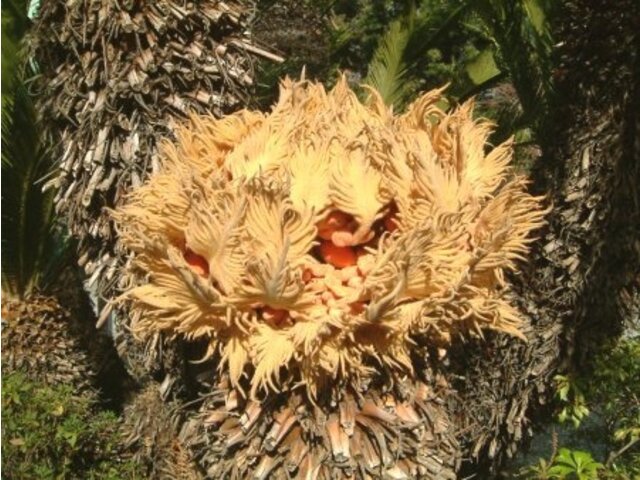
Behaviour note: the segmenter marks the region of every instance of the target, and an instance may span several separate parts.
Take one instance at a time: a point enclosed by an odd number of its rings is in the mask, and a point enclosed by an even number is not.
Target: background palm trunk
[[[557,91],[551,117],[545,123],[543,157],[534,176],[534,188],[540,193],[546,193],[553,208],[548,218],[549,224],[540,241],[535,244],[529,269],[513,281],[520,295],[519,302],[529,319],[527,345],[502,336],[461,346],[452,356],[452,368],[448,374],[458,393],[454,415],[466,441],[465,453],[486,469],[495,470],[505,457],[513,455],[519,442],[531,428],[531,409],[547,403],[552,394],[553,376],[560,370],[570,370],[576,366],[587,369],[590,356],[606,338],[620,333],[625,321],[638,315],[640,268],[640,91],[638,54],[640,15],[640,4],[632,0],[616,2],[594,2],[576,0],[563,3],[555,16],[554,37],[559,42],[555,70]]]
[[[127,193],[136,188],[158,167],[157,148],[163,139],[172,137],[174,126],[192,113],[208,113],[218,117],[245,106],[252,90],[254,61],[261,56],[274,57],[251,43],[246,28],[253,2],[244,0],[225,2],[206,0],[186,3],[172,0],[116,2],[111,1],[71,2],[46,0],[41,3],[30,40],[30,50],[40,72],[33,84],[37,92],[37,108],[47,142],[52,146],[57,168],[46,185],[55,189],[54,207],[78,242],[78,262],[86,274],[85,288],[91,293],[97,311],[102,312],[98,323],[103,326],[110,317],[118,350],[136,379],[161,378],[169,371],[179,372],[182,364],[180,349],[158,337],[142,348],[125,332],[126,312],[111,316],[111,300],[133,280],[123,273],[130,256],[115,245],[116,234],[107,209],[121,205]]]

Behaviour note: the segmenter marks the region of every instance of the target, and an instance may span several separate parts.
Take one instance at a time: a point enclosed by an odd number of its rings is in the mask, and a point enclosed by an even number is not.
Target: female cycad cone
[[[332,398],[337,417],[328,412],[322,429],[328,454],[352,458],[350,447],[359,428],[376,438],[375,428],[360,420],[357,428],[345,428],[344,415],[404,426],[419,424],[429,397],[422,382],[430,348],[444,349],[459,336],[480,335],[485,328],[520,336],[518,311],[509,303],[509,286],[504,276],[526,254],[531,232],[542,224],[541,201],[525,192],[525,180],[510,171],[510,142],[486,151],[490,124],[472,119],[471,101],[447,114],[437,106],[442,90],[425,93],[401,115],[394,115],[373,90],[366,105],[361,104],[342,78],[330,93],[315,83],[283,81],[280,100],[270,114],[243,111],[219,120],[195,116],[178,131],[178,143],[164,145],[162,171],[132,195],[128,204],[114,213],[124,245],[135,252],[135,266],[146,280],[125,294],[132,307],[131,331],[141,337],[160,331],[189,339],[206,339],[207,357],[220,358],[218,385],[250,406],[261,413],[268,398],[283,398],[277,392],[293,392],[302,396],[297,403],[321,405],[323,398]],[[386,455],[380,439],[373,442],[379,460],[357,464],[397,472],[396,479],[426,471],[415,458],[404,461],[401,454]],[[278,439],[285,444],[293,424],[308,451],[297,452],[302,460],[313,452],[313,429],[301,419],[291,393],[275,407],[297,418]],[[303,474],[323,472],[322,453],[310,461],[288,464],[276,455],[266,471],[287,464],[291,473],[306,468]],[[254,428],[254,420],[235,443],[251,441],[249,429],[265,441],[266,428]],[[251,463],[249,455],[245,471],[260,476],[262,462]],[[383,414],[388,396],[394,408],[387,419]],[[274,416],[263,421],[275,425],[289,417]],[[216,435],[233,428],[221,419]],[[345,402],[354,402],[350,415],[343,414]],[[225,400],[229,411],[238,406]]]

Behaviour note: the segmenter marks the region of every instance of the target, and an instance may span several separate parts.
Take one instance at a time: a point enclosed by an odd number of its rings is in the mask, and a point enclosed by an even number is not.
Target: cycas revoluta
[[[368,104],[362,105],[343,79],[328,94],[320,84],[284,81],[279,101],[270,114],[243,111],[219,120],[194,116],[177,130],[178,142],[163,144],[160,172],[130,196],[128,204],[114,213],[124,246],[135,252],[134,271],[143,280],[122,297],[131,303],[131,329],[140,339],[159,333],[208,343],[205,357],[220,361],[211,382],[217,385],[203,403],[201,415],[187,424],[186,434],[212,479],[233,473],[261,478],[286,470],[303,478],[326,478],[340,470],[403,478],[453,476],[457,460],[453,436],[439,402],[431,368],[454,340],[490,329],[520,337],[518,312],[509,302],[509,285],[504,276],[525,256],[532,231],[542,224],[541,200],[525,192],[526,181],[510,171],[511,146],[509,142],[485,152],[491,125],[473,119],[471,101],[447,114],[437,107],[441,89],[420,96],[402,115],[394,115],[373,89]]]
[[[68,266],[69,249],[64,237],[55,224],[53,212],[53,193],[42,193],[42,181],[50,172],[52,165],[47,146],[35,124],[35,111],[32,98],[25,80],[34,73],[24,54],[24,39],[29,23],[26,13],[26,6],[19,1],[10,1],[2,6],[3,33],[2,54],[3,80],[2,85],[2,227],[2,291],[5,296],[22,299],[60,283],[61,272]]]
[[[75,288],[77,284],[75,272],[70,267],[70,245],[55,220],[53,212],[53,192],[42,192],[42,181],[50,172],[52,165],[48,145],[43,139],[35,123],[35,109],[25,80],[34,73],[24,54],[24,37],[29,25],[26,2],[10,1],[2,4],[2,67],[3,71],[2,94],[2,166],[2,372],[7,374],[18,370],[40,383],[73,385],[77,393],[89,391],[101,367],[96,356],[89,355],[86,350],[86,338]],[[95,347],[95,331],[91,335]]]

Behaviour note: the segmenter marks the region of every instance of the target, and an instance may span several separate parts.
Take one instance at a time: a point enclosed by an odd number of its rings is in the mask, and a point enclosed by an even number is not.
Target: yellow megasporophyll
[[[473,119],[471,101],[447,114],[437,106],[442,90],[434,90],[417,99],[404,114],[394,115],[373,90],[368,103],[362,105],[343,79],[328,93],[318,83],[283,81],[280,100],[270,113],[243,111],[222,119],[195,117],[178,129],[176,143],[166,143],[161,151],[162,170],[130,196],[129,204],[114,213],[124,245],[136,253],[135,265],[146,281],[125,293],[133,311],[132,330],[141,337],[159,331],[209,342],[208,356],[219,354],[234,386],[250,385],[252,393],[302,384],[313,396],[326,381],[364,379],[384,365],[399,374],[412,372],[412,353],[431,345],[445,348],[457,335],[478,334],[486,328],[520,336],[518,311],[509,303],[509,287],[503,275],[525,256],[531,232],[543,223],[541,200],[525,192],[525,179],[514,175],[509,166],[512,153],[510,141],[494,148],[486,146],[491,124]]]

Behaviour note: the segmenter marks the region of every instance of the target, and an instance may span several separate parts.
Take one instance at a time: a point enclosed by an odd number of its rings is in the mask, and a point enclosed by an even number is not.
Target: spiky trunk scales
[[[130,279],[122,275],[127,258],[115,245],[116,234],[104,208],[120,206],[126,194],[137,187],[158,167],[156,151],[160,139],[173,136],[173,128],[191,112],[210,113],[219,116],[245,105],[253,80],[250,53],[265,53],[252,44],[246,34],[246,22],[251,3],[243,1],[222,2],[211,0],[188,2],[169,0],[81,1],[42,0],[31,38],[31,49],[40,73],[36,80],[38,108],[44,130],[60,165],[48,186],[57,188],[56,207],[79,242],[78,258],[87,275],[87,287],[98,300],[99,308],[129,284]],[[119,350],[135,377],[161,376],[176,365],[165,357],[178,355],[159,335],[143,349],[127,340],[117,327]],[[111,311],[108,307],[103,312],[103,322]]]
[[[461,426],[472,433],[465,436],[465,449],[481,464],[493,471],[505,458],[513,455],[521,442],[531,431],[530,416],[552,396],[553,377],[560,369],[569,370],[585,363],[605,338],[618,334],[626,320],[637,318],[640,311],[640,154],[639,38],[640,5],[633,1],[595,3],[580,0],[563,3],[556,15],[555,36],[560,45],[557,52],[557,97],[552,116],[546,123],[547,144],[535,178],[537,191],[548,195],[553,206],[547,231],[532,252],[533,262],[515,281],[521,308],[528,316],[527,344],[514,342],[505,337],[492,338],[489,342],[466,346],[453,357],[452,381],[458,390]],[[455,382],[456,375],[464,375],[464,380]]]

